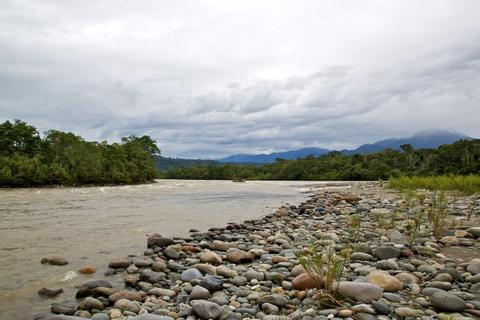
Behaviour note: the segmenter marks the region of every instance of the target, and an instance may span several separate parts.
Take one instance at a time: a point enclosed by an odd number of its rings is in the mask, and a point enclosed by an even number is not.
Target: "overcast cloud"
[[[20,118],[43,130],[51,128],[74,132],[88,139],[116,141],[123,136],[148,134],[157,140],[164,154],[171,156],[213,158],[243,152],[250,153],[278,151],[310,146],[333,148],[350,147],[388,137],[407,136],[426,128],[450,128],[480,138],[480,0],[417,0],[387,1],[383,0],[261,1],[146,1],[0,0],[0,120]]]

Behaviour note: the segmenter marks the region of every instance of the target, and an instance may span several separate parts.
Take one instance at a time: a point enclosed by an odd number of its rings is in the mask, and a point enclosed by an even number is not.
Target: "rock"
[[[215,319],[220,315],[222,311],[221,307],[217,304],[216,303],[204,300],[194,300],[191,304],[193,310],[196,315],[203,319]]]
[[[163,252],[162,251],[163,255],[169,259],[173,259],[176,260],[180,258],[180,255],[178,251],[170,248],[166,248]]]
[[[402,249],[391,246],[379,246],[379,247],[375,249],[374,254],[378,259],[383,260],[394,258],[398,258],[400,256],[401,250]]]
[[[245,263],[253,261],[255,259],[255,255],[253,253],[242,251],[244,250],[229,250],[228,252],[227,250],[226,258],[227,260],[236,264]]]
[[[295,289],[300,290],[305,290],[313,288],[318,288],[320,285],[320,283],[314,279],[307,273],[302,273],[293,279],[292,283],[292,287]]]
[[[201,286],[198,285],[193,288],[191,293],[190,294],[189,299],[191,300],[208,299],[210,296],[210,292],[205,288]]]
[[[77,304],[73,301],[65,301],[58,303],[54,303],[52,304],[51,309],[52,313],[58,314],[73,315],[77,309]]]
[[[166,261],[161,260],[157,260],[153,262],[152,261],[151,267],[152,271],[159,272],[163,272],[167,270],[167,266],[165,262]]]
[[[231,248],[234,247],[234,244],[228,242],[218,241],[220,240],[215,240],[210,244],[210,248],[211,250],[226,251]]]
[[[216,269],[216,274],[227,278],[233,278],[237,276],[238,276],[238,272],[227,267],[223,266],[218,266]]]
[[[216,292],[214,291],[222,290],[223,286],[223,281],[214,277],[208,275],[202,279],[199,284],[201,286],[205,288],[211,292]]]
[[[391,313],[391,309],[390,308],[387,304],[377,301],[372,301],[371,303],[377,312],[378,313],[384,315],[388,315]]]
[[[397,291],[402,289],[404,284],[395,277],[380,271],[372,271],[367,277],[367,281],[371,283],[373,283],[384,289],[384,291],[391,292]]]
[[[244,274],[248,281],[250,281],[253,279],[255,279],[259,281],[263,281],[265,277],[264,273],[263,272],[259,272],[253,269],[248,269]],[[293,271],[292,272],[293,274]]]
[[[382,288],[375,284],[364,282],[360,282],[340,281],[338,285],[338,292],[341,294],[354,299],[362,302],[369,303],[374,300],[378,300],[382,296],[383,292]]]
[[[125,269],[130,266],[131,262],[127,260],[117,260],[109,263],[108,267],[114,269]]]
[[[80,308],[86,310],[90,310],[94,309],[99,310],[103,310],[105,307],[101,301],[95,298],[89,297],[88,297],[81,303]]]
[[[89,319],[94,320],[110,320],[110,318],[108,314],[104,313],[97,313],[95,314]]]
[[[167,247],[172,244],[174,243],[172,239],[163,237],[159,234],[155,233],[148,237],[147,243],[147,247],[149,248],[156,247]]]
[[[167,296],[168,297],[172,297],[176,295],[176,291],[169,289],[167,289],[155,287],[151,289],[148,292],[149,295],[154,295],[159,297],[163,297]]]
[[[460,244],[458,243],[460,243],[458,238],[454,236],[446,236],[442,238],[439,241],[446,246],[455,246]]]
[[[418,316],[419,312],[419,311],[406,307],[399,307],[395,309],[395,314],[402,318],[407,317],[412,317],[416,318]]]
[[[165,274],[160,272],[156,272],[148,269],[144,269],[140,274],[140,280],[142,281],[146,281],[152,283],[157,283],[164,279],[165,279]]]
[[[131,301],[127,299],[121,299],[115,302],[114,307],[123,311],[127,311],[135,313],[135,314],[139,312],[140,309],[138,305]]]
[[[466,269],[469,272],[474,275],[480,274],[480,259],[474,259],[470,261],[469,264]]]
[[[201,271],[204,274],[216,275],[216,267],[210,264],[206,263],[197,263],[199,264],[194,264],[192,267],[197,269]]]
[[[289,300],[287,296],[283,294],[272,294],[264,296],[263,296],[258,299],[258,304],[262,305],[264,303],[268,303],[281,307],[289,302]]]
[[[62,288],[57,289],[53,289],[47,288],[44,287],[38,291],[38,293],[40,296],[49,297],[54,297],[64,292]]]
[[[261,307],[262,310],[268,314],[276,314],[278,313],[280,309],[276,306],[272,304],[268,303],[264,303]]]
[[[112,286],[108,281],[102,280],[91,280],[86,282],[78,289],[76,294],[76,298],[83,298],[91,295],[93,290],[94,289],[99,287],[112,288]]]
[[[355,260],[362,261],[372,261],[376,259],[371,255],[367,253],[361,252],[353,252],[350,257],[352,261],[357,261]]]
[[[112,294],[108,297],[109,301],[113,303],[121,299],[126,299],[134,301],[138,301],[142,302],[143,300],[143,295],[138,292],[133,291],[129,291],[123,290],[125,291],[119,291]]]
[[[60,266],[67,265],[68,263],[68,261],[64,258],[56,256],[53,256],[49,257],[45,257],[41,259],[41,264],[47,264],[51,265]]]
[[[480,227],[471,227],[466,230],[466,231],[471,234],[474,238],[480,238]]]
[[[405,284],[410,284],[415,283],[413,284],[418,284],[420,283],[420,279],[414,275],[410,273],[404,272],[402,272],[394,276],[398,279],[398,280]]]
[[[387,236],[391,242],[392,241],[394,243],[401,244],[405,244],[406,242],[406,241],[403,235],[399,231],[395,229],[392,229],[388,231]]]
[[[431,298],[431,304],[436,308],[442,311],[455,312],[463,311],[466,307],[465,301],[455,295],[442,290],[434,292]]]
[[[200,257],[201,262],[208,263],[210,263],[214,265],[218,265],[218,264],[222,263],[222,259],[219,255],[212,251],[207,250],[200,254],[199,259]]]
[[[78,271],[79,273],[84,274],[92,274],[96,272],[96,268],[92,266],[85,266],[81,268]]]
[[[135,316],[130,320],[174,320],[174,318],[169,316],[163,316],[152,314],[147,313],[143,313],[143,314]]]
[[[193,280],[198,279],[202,279],[203,277],[203,275],[198,269],[194,268],[189,268],[191,269],[184,270],[181,274],[180,279],[185,282],[190,282]]]

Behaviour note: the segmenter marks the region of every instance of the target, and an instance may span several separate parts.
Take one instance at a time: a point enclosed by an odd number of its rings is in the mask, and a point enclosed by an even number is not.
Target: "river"
[[[72,298],[75,292],[75,286],[92,278],[102,278],[108,262],[117,258],[123,258],[129,254],[141,254],[146,247],[146,235],[157,232],[165,236],[186,236],[190,227],[204,231],[211,227],[219,227],[231,222],[239,222],[264,215],[285,203],[298,204],[308,196],[307,191],[313,186],[313,182],[250,181],[239,183],[224,181],[157,180],[157,183],[131,186],[69,188],[0,189],[0,319],[32,319],[35,314],[48,311],[51,303]],[[86,265],[97,267],[97,273],[92,276],[80,275],[72,281],[63,281],[66,272],[75,271]],[[37,291],[43,287],[63,288],[65,292],[53,299],[45,299],[38,296]],[[70,262],[65,266],[50,266],[41,264],[40,259],[52,255],[64,257]]]

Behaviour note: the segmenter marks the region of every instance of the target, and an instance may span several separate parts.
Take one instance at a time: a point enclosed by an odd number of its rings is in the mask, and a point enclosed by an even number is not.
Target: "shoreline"
[[[51,311],[97,320],[118,319],[245,319],[350,319],[394,319],[398,317],[434,319],[443,312],[474,319],[480,318],[480,305],[475,302],[480,296],[480,285],[476,287],[476,277],[468,269],[475,271],[480,262],[457,262],[440,254],[443,244],[441,240],[426,238],[419,241],[415,252],[406,246],[404,237],[399,230],[386,236],[380,233],[372,218],[378,213],[390,213],[397,209],[405,209],[396,192],[376,186],[374,182],[360,182],[345,190],[328,188],[317,190],[300,205],[282,206],[273,213],[260,218],[211,229],[204,233],[194,233],[189,237],[165,238],[159,235],[150,235],[144,256],[133,256],[109,263],[113,277],[122,276],[126,286],[113,288],[109,281],[91,280],[82,285],[77,292],[78,301],[55,305]],[[349,281],[347,292],[341,292],[346,298],[341,307],[321,309],[315,297],[317,291],[299,263],[296,253],[308,247],[312,240],[325,245],[323,236],[328,235],[335,245],[341,246],[351,241],[351,232],[346,227],[349,215],[362,214],[364,226],[360,228],[364,242],[356,242],[341,281]],[[480,252],[478,239],[463,228],[463,237],[449,236],[450,245],[461,245],[465,248],[473,248],[476,253]],[[442,310],[435,300],[443,297],[457,302],[457,310]],[[69,316],[43,315],[35,319],[80,320]],[[432,257],[421,256],[419,246],[434,251]]]

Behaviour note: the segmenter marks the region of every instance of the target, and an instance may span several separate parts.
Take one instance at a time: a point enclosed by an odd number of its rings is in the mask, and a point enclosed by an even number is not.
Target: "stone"
[[[408,307],[399,307],[395,309],[395,314],[402,318],[407,317],[412,317],[416,318],[419,314],[419,311]]]
[[[174,320],[174,318],[169,316],[163,316],[152,314],[147,313],[143,313],[143,314],[135,316],[130,320]]]
[[[446,246],[455,246],[460,244],[458,243],[460,243],[458,238],[454,236],[444,236],[446,237],[442,237],[439,241]]]
[[[102,310],[105,308],[102,302],[96,298],[88,297],[81,303],[80,308],[86,310],[90,310],[94,309],[98,310]]]
[[[216,267],[210,264],[206,263],[196,263],[198,264],[194,264],[192,267],[197,269],[201,271],[204,274],[215,275],[216,273]]]
[[[64,302],[54,303],[52,304],[51,309],[52,313],[59,314],[69,315],[73,315],[77,309],[77,304],[73,301],[62,301]]]
[[[365,303],[369,303],[374,300],[378,300],[383,295],[383,289],[377,285],[372,283],[363,282],[340,281],[338,284],[338,292],[343,295]]]
[[[372,271],[367,277],[367,281],[371,283],[373,283],[384,289],[384,291],[390,292],[394,292],[402,289],[403,287],[403,283],[395,277],[383,272],[379,271]]]
[[[234,247],[234,244],[227,242],[220,241],[218,240],[214,240],[209,246],[211,250],[226,251],[231,248]]]
[[[287,296],[283,294],[269,294],[271,295],[266,295],[259,298],[258,300],[258,304],[262,305],[264,303],[268,303],[281,307],[289,302],[289,300]]]
[[[469,264],[466,269],[469,272],[474,275],[480,274],[480,259],[474,259],[470,261]]]
[[[263,272],[259,272],[253,269],[248,269],[244,274],[248,281],[250,281],[253,279],[255,279],[259,281],[263,281],[265,277],[264,273]]]
[[[262,311],[266,312],[268,314],[276,314],[278,313],[280,309],[275,305],[268,303],[264,303],[261,307]]]
[[[78,289],[76,294],[76,298],[83,298],[91,295],[94,289],[99,287],[112,288],[112,286],[108,281],[102,280],[91,280],[86,282]]]
[[[160,297],[172,297],[176,295],[176,291],[169,289],[167,289],[155,287],[151,289],[148,292],[149,295],[154,295]]]
[[[198,269],[194,268],[189,268],[191,269],[184,270],[181,274],[180,279],[185,282],[190,282],[193,280],[198,279],[202,279],[203,277],[203,275]]]
[[[134,301],[143,301],[143,295],[138,292],[134,291],[130,291],[122,290],[124,291],[119,291],[112,294],[108,297],[109,301],[113,303],[121,299],[126,299]]]
[[[200,281],[199,285],[205,288],[211,292],[212,292],[224,289],[223,288],[223,281],[214,277],[207,275]]]
[[[189,299],[191,300],[204,299],[208,299],[210,296],[210,292],[205,288],[201,286],[197,285],[194,287],[193,288],[191,294],[190,292]]]
[[[116,301],[114,305],[114,307],[123,311],[128,311],[136,314],[137,313],[138,313],[140,309],[138,305],[131,301],[127,299],[121,299],[117,301]]]
[[[163,272],[167,270],[167,266],[165,262],[166,261],[161,260],[157,260],[153,262],[152,262],[151,266],[151,270],[157,272]]]
[[[41,289],[38,292],[39,295],[45,297],[54,297],[64,292],[62,288],[57,289],[45,288],[45,287]]]
[[[471,234],[474,238],[480,238],[480,227],[471,227],[466,230],[466,231]]]
[[[65,258],[56,256],[53,256],[49,257],[45,257],[41,259],[41,264],[47,264],[51,265],[60,266],[67,265],[68,263],[68,262]]]
[[[86,266],[82,267],[77,271],[81,274],[92,274],[96,272],[96,268],[92,266]]]
[[[191,305],[193,310],[196,315],[203,319],[216,319],[220,315],[222,311],[221,307],[217,304],[216,303],[204,300],[195,300],[190,303],[192,304]]]
[[[387,234],[388,239],[394,243],[401,244],[406,244],[406,241],[404,236],[398,230],[394,229],[390,229]]]
[[[148,237],[147,242],[147,246],[148,248],[157,247],[167,247],[172,244],[174,243],[172,239],[163,237],[159,234],[155,233]]]
[[[313,278],[307,273],[302,273],[293,279],[292,283],[292,287],[297,290],[305,290],[313,288],[318,288],[321,284]]]
[[[208,263],[210,263],[214,265],[218,265],[218,264],[222,263],[222,259],[219,255],[212,251],[208,251],[210,250],[202,252],[199,257],[201,262]]]
[[[161,272],[156,272],[149,269],[144,269],[140,274],[140,280],[152,283],[157,283],[164,279],[165,279],[165,274]]]
[[[374,254],[378,259],[384,260],[393,258],[397,258],[400,256],[401,250],[402,249],[391,246],[379,246],[379,247],[375,249]]]
[[[353,252],[350,257],[352,261],[372,261],[376,259],[371,255],[367,253],[361,252]]]
[[[243,251],[244,250],[229,250],[226,255],[226,259],[231,262],[238,264],[250,262],[254,260],[256,256],[252,253]]]
[[[116,260],[118,261],[113,261],[109,263],[108,267],[114,269],[125,269],[131,265],[130,261],[126,260]]]
[[[453,312],[457,312],[462,311],[466,308],[466,304],[464,300],[460,298],[455,295],[442,290],[440,290],[433,293],[431,297],[431,304],[436,308],[442,311]]]
[[[169,259],[173,259],[176,260],[180,258],[180,255],[178,251],[170,248],[165,248],[167,249],[163,250],[162,254]]]
[[[390,308],[387,304],[377,301],[372,301],[371,303],[372,305],[379,314],[384,315],[388,315],[391,313],[391,309]]]
[[[227,267],[221,265],[216,268],[216,274],[227,278],[233,278],[237,276],[238,276],[238,272]]]
[[[89,319],[94,320],[110,320],[110,318],[108,314],[104,313],[97,313],[95,314]]]

